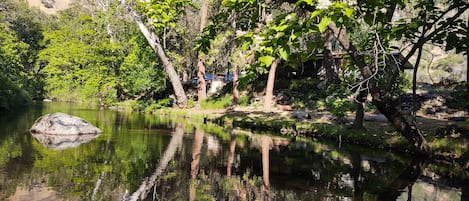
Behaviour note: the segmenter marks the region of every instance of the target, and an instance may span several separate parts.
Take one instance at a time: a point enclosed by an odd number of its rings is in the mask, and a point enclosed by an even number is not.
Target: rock
[[[308,112],[304,111],[296,111],[292,112],[292,118],[297,119],[311,119],[311,115]]]
[[[44,6],[45,7],[51,9],[49,8],[54,8],[55,0],[41,0],[41,2]]]
[[[457,117],[452,117],[448,118],[448,120],[453,121],[464,121],[468,118],[467,117],[455,116]]]
[[[373,121],[384,122],[388,122],[388,120],[385,116],[381,114],[373,115],[365,114],[364,116],[364,120],[367,121]]]
[[[30,132],[34,134],[40,133],[45,134],[68,135],[91,134],[98,134],[102,132],[99,128],[95,127],[85,120],[78,117],[62,113],[54,113],[52,114],[48,114],[41,117],[37,119],[33,126],[30,128]]]
[[[52,100],[50,99],[43,99],[43,102],[52,102]]]

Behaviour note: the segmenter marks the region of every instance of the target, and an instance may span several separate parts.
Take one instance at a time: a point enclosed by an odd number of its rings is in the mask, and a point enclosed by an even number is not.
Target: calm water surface
[[[398,155],[344,145],[340,147],[333,143],[318,141],[307,142],[293,141],[287,138],[271,137],[221,129],[213,125],[199,125],[187,120],[98,109],[85,106],[57,103],[45,103],[8,114],[0,114],[0,200],[121,200],[144,196],[146,200],[469,200],[469,184],[464,171],[457,167],[436,165],[420,160],[413,160]],[[100,136],[84,136],[74,139],[51,138],[46,136],[33,136],[27,131],[39,116],[54,112],[62,112],[82,117],[103,130]]]

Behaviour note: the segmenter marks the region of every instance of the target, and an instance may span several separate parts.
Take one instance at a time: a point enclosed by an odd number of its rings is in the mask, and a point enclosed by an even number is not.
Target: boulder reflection
[[[101,134],[91,134],[69,135],[62,135],[50,134],[36,133],[32,135],[39,143],[48,148],[56,150],[60,150],[72,148],[80,146],[82,144],[87,143],[98,137]]]

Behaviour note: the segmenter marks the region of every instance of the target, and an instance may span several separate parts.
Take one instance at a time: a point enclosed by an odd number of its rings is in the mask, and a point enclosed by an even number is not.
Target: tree
[[[381,1],[375,4],[365,1],[361,2],[358,7],[362,8],[366,5],[373,5],[375,9],[368,9],[374,12],[377,10],[385,9],[386,12],[380,12],[374,19],[383,23],[382,26],[378,27],[376,40],[389,37],[394,39],[403,38],[410,42],[411,49],[401,62],[401,65],[405,63],[419,50],[416,63],[414,68],[414,82],[413,89],[415,97],[415,74],[417,71],[423,45],[427,42],[441,42],[451,40],[460,36],[453,32],[448,32],[448,30],[457,30],[461,25],[462,21],[457,19],[468,9],[469,5],[463,1],[452,1],[451,6],[440,8],[436,7],[434,1],[421,1],[417,2],[414,8],[418,8],[418,15],[408,20],[404,20],[396,25],[386,24],[394,13],[394,5],[407,6],[403,1],[396,1]],[[359,68],[364,80],[367,84],[369,92],[373,99],[373,103],[381,113],[385,115],[395,128],[399,132],[413,145],[417,152],[427,154],[431,152],[431,150],[422,134],[415,124],[409,124],[402,114],[395,107],[392,101],[391,91],[379,84],[377,77],[375,76],[379,69],[367,62],[364,56],[350,40],[344,30],[340,26],[336,27],[335,23],[330,23],[328,26],[337,36],[341,44],[351,57],[353,61]],[[371,26],[376,22],[370,19],[374,14],[368,13],[363,16],[364,21]],[[396,80],[388,80],[388,83],[394,83]],[[447,43],[447,47],[451,47],[451,43]]]
[[[200,101],[205,99],[207,95],[206,89],[205,74],[205,62],[204,62],[200,51],[198,56],[197,63],[197,73],[198,81],[197,85],[198,93],[198,100]],[[200,32],[202,33],[207,23],[208,15],[208,0],[202,0],[201,4],[200,13]]]
[[[121,3],[127,10],[137,24],[141,32],[145,37],[150,46],[160,59],[172,85],[176,98],[176,102],[179,107],[185,107],[187,102],[187,97],[184,90],[179,76],[175,70],[172,63],[167,56],[163,47],[160,41],[160,37],[157,35],[162,33],[164,28],[168,26],[174,26],[178,15],[182,12],[182,8],[189,4],[189,1],[185,0],[169,1],[171,0],[161,1],[153,1],[142,3],[139,8],[147,15],[151,28],[147,27],[143,21],[141,16],[129,5],[127,4],[125,0],[120,0]]]
[[[353,62],[358,68],[362,78],[358,86],[366,86],[367,89],[359,88],[372,96],[374,104],[380,112],[384,114],[397,131],[401,133],[413,146],[417,152],[428,154],[431,150],[419,129],[413,124],[409,124],[406,119],[396,108],[392,99],[393,95],[392,86],[396,84],[396,76],[389,73],[379,62],[385,58],[393,56],[387,54],[389,41],[400,40],[410,44],[410,49],[403,59],[397,59],[401,66],[407,62],[427,41],[446,45],[450,49],[463,50],[464,45],[456,44],[451,41],[460,41],[467,37],[465,33],[461,14],[467,10],[469,4],[465,1],[457,0],[450,0],[448,4],[436,6],[435,1],[419,1],[411,3],[405,1],[395,0],[369,1],[358,1],[356,6],[340,2],[300,0],[302,1],[287,1],[303,12],[300,16],[291,11],[280,11],[274,16],[270,16],[273,20],[264,25],[256,27],[256,31],[246,32],[240,38],[244,41],[243,48],[250,47],[255,52],[258,65],[252,69],[258,73],[265,72],[265,68],[258,68],[270,66],[275,59],[279,57],[287,61],[292,54],[293,50],[299,50],[296,44],[300,36],[310,33],[323,33],[328,29],[334,34]],[[366,23],[371,29],[369,39],[363,41],[368,44],[361,51],[350,38],[350,34],[346,32],[346,28],[351,22]],[[389,23],[393,16],[397,7],[407,7],[418,8],[416,15],[393,23]],[[230,1],[231,4],[244,5],[243,9],[249,7],[248,1]],[[260,6],[259,13],[265,13],[266,6]],[[367,57],[366,51],[374,53],[372,57]],[[257,79],[256,73],[251,73],[247,75]],[[237,7],[230,4],[230,8],[237,9]],[[418,70],[418,61],[414,68]],[[304,14],[305,9],[310,12]],[[249,15],[248,19],[256,15]],[[312,51],[311,47],[306,51]]]
[[[43,47],[40,45],[42,38],[41,32],[42,27],[40,23],[44,16],[34,10],[29,9],[25,3],[7,0],[0,2],[0,95],[0,109],[11,109],[15,107],[26,105],[32,98],[42,98],[42,81],[40,77],[36,77],[33,67],[37,57],[37,52]],[[30,16],[36,16],[34,19]]]

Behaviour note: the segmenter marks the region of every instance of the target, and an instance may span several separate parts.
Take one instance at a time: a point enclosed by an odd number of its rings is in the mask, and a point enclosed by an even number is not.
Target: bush
[[[348,100],[347,96],[351,94],[350,90],[348,89],[346,85],[342,84],[340,85],[331,85],[328,89],[328,94],[330,94],[325,100],[325,105],[330,112],[334,115],[338,117],[344,117],[346,112],[351,110],[355,106],[352,102]]]
[[[454,100],[448,102],[448,106],[454,108],[469,111],[469,83],[462,83],[457,86],[451,94],[452,97],[454,97]]]
[[[166,98],[164,99],[160,99],[156,101],[154,100],[152,100],[147,103],[145,109],[144,107],[144,112],[147,113],[152,113],[159,109],[166,107],[172,107],[172,99],[170,98]]]
[[[222,109],[230,107],[232,104],[232,96],[230,95],[223,95],[225,96],[215,97],[210,97],[204,100],[200,101],[200,107],[203,109]]]

